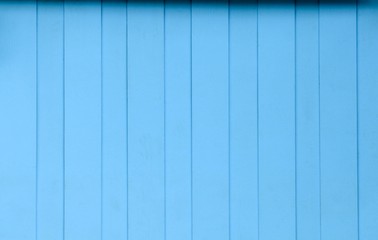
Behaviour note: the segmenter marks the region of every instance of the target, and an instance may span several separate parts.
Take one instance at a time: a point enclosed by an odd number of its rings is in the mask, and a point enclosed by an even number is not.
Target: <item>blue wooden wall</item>
[[[378,0],[367,0],[362,2],[319,0],[292,0],[252,2],[248,0],[211,0],[121,1],[12,1],[0,0],[0,240],[116,240],[120,239],[141,240],[378,240]]]

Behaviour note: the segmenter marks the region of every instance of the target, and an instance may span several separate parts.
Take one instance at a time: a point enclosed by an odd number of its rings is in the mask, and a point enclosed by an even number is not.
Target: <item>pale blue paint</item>
[[[334,5],[328,6],[322,5],[320,9],[320,23],[319,27],[320,41],[320,130],[321,211],[322,227],[322,239],[326,240],[337,239],[358,239],[358,199],[357,144],[357,94],[356,61],[356,9],[354,5],[340,6]]]
[[[191,177],[192,169],[191,158],[192,160],[191,147],[191,73],[191,17],[190,1],[184,1],[179,5],[175,4],[174,1],[167,1],[165,14],[166,18],[165,27],[166,36],[165,43],[165,66],[166,115],[166,206],[166,239],[176,239],[191,240],[192,206],[192,182]]]
[[[63,23],[63,3],[43,3],[41,2],[38,7],[38,104],[38,206],[38,237],[41,239],[53,239],[63,235],[63,230],[64,196],[63,190],[64,178],[63,168],[64,150],[63,141],[64,125],[64,115],[62,108],[64,103],[63,96],[63,71],[64,67],[63,64],[63,32],[61,27]]]
[[[20,4],[11,1],[0,2],[0,26],[2,33],[0,39],[0,115],[0,207],[0,239],[31,239],[35,238],[36,222],[36,195],[37,137],[36,133],[37,127],[36,95],[37,91],[36,76],[37,71],[36,58],[36,4],[32,2],[24,2]]]
[[[266,0],[257,2],[247,0],[217,1],[203,0],[129,1],[0,1],[0,240],[100,239],[161,240],[251,240],[303,240],[378,240],[378,38],[378,0],[367,0],[360,3],[345,1],[340,2],[308,0],[275,2]]]
[[[66,2],[64,8],[64,82],[64,129],[64,160],[65,182],[64,191],[65,195],[64,224],[64,239],[100,239],[102,222],[101,208],[102,196],[102,162],[103,158],[102,131],[102,89],[101,68],[102,64],[101,57],[101,9],[100,2],[94,1],[84,5],[79,2]]]
[[[128,73],[127,77],[128,85],[128,204],[128,239],[164,239],[165,233],[165,158],[165,77],[164,66],[164,6],[162,0],[146,5],[138,2],[131,2],[128,6]]]
[[[259,146],[259,154],[258,158],[259,166],[259,233],[260,239],[295,239],[296,231],[296,180],[295,176],[296,150],[295,145],[296,141],[295,120],[295,89],[296,85],[295,70],[295,10],[293,2],[282,5],[275,5],[265,4],[259,5],[258,14],[258,96]]]
[[[320,194],[320,164],[319,157],[320,151],[319,146],[320,142],[319,93],[319,39],[318,8],[312,6],[298,5],[296,15],[297,19],[296,26],[296,48],[297,52],[296,57],[296,77],[297,81],[296,88],[297,96],[296,94],[297,115],[296,119],[297,135],[297,229],[298,239],[317,240],[321,237],[321,215],[320,211],[321,207]],[[316,0],[311,3],[316,4]]]
[[[126,3],[103,3],[103,51],[102,49],[103,58],[102,62],[103,66],[103,169],[103,239],[127,239],[127,205],[128,201],[127,188],[127,98],[127,81],[125,81],[127,74],[126,68],[127,60],[126,56],[127,48],[126,42],[127,34],[126,7]]]
[[[257,162],[258,150],[258,122],[257,113],[258,109],[257,104],[257,46],[257,8],[255,4],[251,4],[247,7],[243,5],[232,4],[230,8],[230,81],[230,160],[230,235],[231,239],[236,239],[245,240],[258,238],[258,166]]]

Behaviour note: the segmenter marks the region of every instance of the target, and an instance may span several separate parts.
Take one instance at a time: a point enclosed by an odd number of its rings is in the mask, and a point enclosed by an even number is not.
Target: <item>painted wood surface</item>
[[[0,239],[8,240],[51,239],[84,240],[150,239],[163,240],[248,240],[300,239],[313,240],[378,240],[378,14],[378,0],[351,1],[303,0],[291,1],[247,0],[211,1],[207,0],[123,1],[72,1],[0,1]]]

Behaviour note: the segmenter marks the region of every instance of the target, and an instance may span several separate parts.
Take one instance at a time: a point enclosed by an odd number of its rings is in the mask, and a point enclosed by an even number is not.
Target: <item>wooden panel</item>
[[[121,1],[0,1],[0,239],[105,239],[184,239],[258,239],[262,240],[279,239],[360,239],[373,240],[378,239],[377,150],[378,133],[377,82],[377,0],[356,2],[347,0],[338,1],[292,0],[278,2],[269,0],[191,1]]]
[[[64,154],[63,139],[64,129],[63,102],[63,2],[38,1],[38,93],[38,193],[37,234],[38,239],[44,240],[55,239],[63,239],[63,221],[64,207],[63,190],[64,179],[63,158]]]
[[[321,198],[321,224],[322,240],[335,239],[357,239],[358,235],[357,202],[357,130],[356,65],[356,9],[354,5],[339,6],[322,2],[320,9],[320,117]]]
[[[165,120],[164,52],[164,7],[163,2],[159,1],[148,4],[144,4],[138,1],[133,1],[128,4],[128,130],[128,178],[129,234],[129,238],[137,240],[152,239],[164,239],[165,232]]]
[[[254,2],[238,0],[230,2],[230,33],[229,33],[230,45],[230,143],[230,232],[231,239],[258,239],[258,166],[257,141],[258,137],[257,110],[257,8]]]
[[[36,73],[36,1],[15,2],[11,1],[0,1],[0,8],[0,80],[0,197],[0,239],[33,239],[36,235],[36,194],[37,154],[36,149],[37,145],[36,132],[37,117],[36,110],[36,92],[37,88]]]
[[[359,150],[358,152],[359,168],[359,227],[360,239],[377,239],[378,237],[378,199],[378,160],[378,146],[377,148],[378,138],[378,70],[377,60],[378,52],[378,28],[376,27],[378,22],[378,1],[373,0],[366,3],[362,1],[359,5],[358,14],[358,110],[359,117],[358,122],[359,135],[358,144]]]
[[[321,205],[320,200],[320,175],[319,116],[319,40],[318,9],[317,1],[302,0],[297,2],[296,17],[296,103],[297,169],[297,233],[298,239],[316,240],[320,239],[320,209]]]
[[[100,2],[93,1],[85,2],[75,2],[71,1],[65,3],[65,76],[65,239],[100,239],[102,228],[102,206],[101,202],[102,198],[101,188],[102,184],[102,100],[101,57],[101,7]]]
[[[103,2],[102,19],[102,27],[103,31],[102,42],[103,98],[103,162],[102,166],[103,170],[103,211],[102,215],[103,227],[103,239],[127,239],[127,105],[127,80],[126,76],[127,72],[126,65],[126,35],[127,28],[126,17],[126,5],[124,1],[113,1],[111,2]]]
[[[191,6],[189,1],[178,3],[174,1],[167,1],[165,13],[165,51],[166,115],[165,114],[166,122],[166,239],[171,240],[179,239],[186,240],[190,240],[192,235],[191,231],[192,193],[192,181],[191,132],[191,71]]]
[[[296,157],[295,152],[296,148],[295,109],[295,53],[294,4],[289,3],[282,5],[277,4],[261,3],[258,10],[259,14],[258,37],[258,76],[259,140],[259,233],[260,239],[294,239],[296,235],[296,180],[295,163]]]
[[[228,39],[228,6],[226,1],[221,1],[216,4],[197,1],[193,3],[192,22],[192,47],[193,65],[192,72],[193,80],[192,84],[193,116],[193,239],[216,239],[223,240],[229,238],[229,115],[229,102]]]

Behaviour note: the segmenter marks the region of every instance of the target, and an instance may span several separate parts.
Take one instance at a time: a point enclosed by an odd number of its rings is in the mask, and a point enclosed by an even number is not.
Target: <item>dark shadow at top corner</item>
[[[334,6],[350,5],[352,6],[357,4],[360,5],[368,5],[370,2],[378,0],[12,0],[0,0],[0,4],[3,3],[8,3],[17,4],[37,2],[40,3],[60,3],[64,2],[69,3],[97,3],[101,2],[106,3],[113,3],[115,4],[120,3],[141,4],[139,5],[147,4],[161,4],[165,2],[167,4],[191,4],[219,5],[223,5],[225,4],[246,6],[251,5],[295,5],[313,6],[324,5],[336,5]]]

